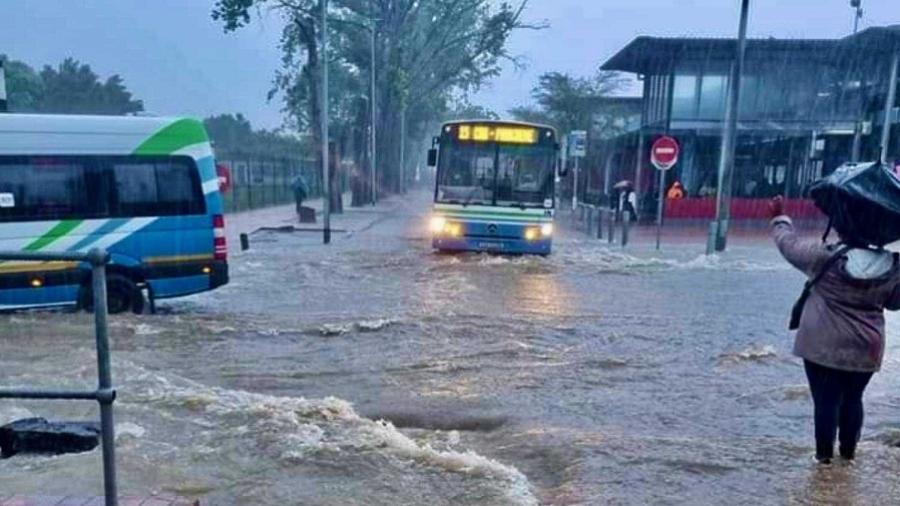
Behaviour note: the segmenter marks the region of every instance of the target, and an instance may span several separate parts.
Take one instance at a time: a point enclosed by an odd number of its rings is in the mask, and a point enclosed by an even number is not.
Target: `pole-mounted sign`
[[[680,150],[679,146],[676,140],[669,136],[662,136],[653,143],[651,150],[651,162],[659,171],[667,171],[677,163]]]
[[[665,135],[655,140],[651,147],[651,163],[659,170],[659,198],[657,220],[657,228],[656,245],[657,251],[660,247],[661,237],[661,231],[663,219],[665,202],[665,172],[670,169],[677,163],[680,149],[677,141],[672,137]]]
[[[568,154],[575,159],[573,178],[573,185],[572,206],[573,212],[577,207],[578,195],[579,159],[586,156],[586,152],[587,132],[583,130],[576,130],[570,132],[568,136]]]

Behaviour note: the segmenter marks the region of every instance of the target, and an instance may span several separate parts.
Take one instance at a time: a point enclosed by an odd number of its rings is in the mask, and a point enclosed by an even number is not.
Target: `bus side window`
[[[0,221],[32,221],[79,218],[91,213],[91,204],[86,195],[85,184],[85,167],[83,161],[60,157],[0,157],[0,193],[4,193],[4,205],[0,210]]]
[[[112,162],[112,173],[115,180],[116,195],[114,215],[122,217],[131,216],[160,216],[205,214],[205,201],[199,181],[199,176],[192,161],[173,159],[129,159]]]

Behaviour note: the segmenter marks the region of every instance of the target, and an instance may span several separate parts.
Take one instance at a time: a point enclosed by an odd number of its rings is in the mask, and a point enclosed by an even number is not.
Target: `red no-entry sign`
[[[669,169],[677,163],[679,152],[679,146],[676,140],[669,136],[662,136],[655,141],[651,148],[651,162],[658,170],[665,171]]]

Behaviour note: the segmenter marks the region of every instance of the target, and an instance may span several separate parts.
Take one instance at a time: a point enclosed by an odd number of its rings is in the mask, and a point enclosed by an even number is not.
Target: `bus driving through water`
[[[455,251],[485,251],[516,254],[534,254],[547,255],[551,252],[553,231],[555,169],[557,165],[559,147],[555,129],[537,124],[480,120],[450,122],[443,125],[440,136],[435,139],[437,147],[429,151],[429,165],[437,168],[433,213],[430,224],[433,235],[433,247],[438,250]]]

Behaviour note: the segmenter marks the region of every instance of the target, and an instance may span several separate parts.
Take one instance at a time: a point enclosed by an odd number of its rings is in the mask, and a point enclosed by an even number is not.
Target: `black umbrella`
[[[846,240],[853,240],[872,245],[880,246],[900,240],[900,179],[891,167],[874,162],[861,164],[846,164],[837,169],[834,173],[814,183],[810,188],[810,195],[816,206],[829,217],[831,225]]]
[[[627,180],[622,180],[614,185],[613,188],[617,190],[630,189],[633,187],[633,183],[631,181]]]

